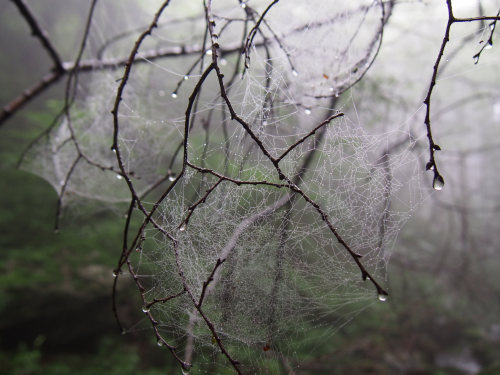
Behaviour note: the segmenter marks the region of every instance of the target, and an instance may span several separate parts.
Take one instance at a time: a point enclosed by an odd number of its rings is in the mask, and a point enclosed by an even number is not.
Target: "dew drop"
[[[117,173],[116,178],[119,180],[123,179],[123,178],[119,173],[118,175]]]
[[[175,176],[174,174],[170,174],[168,177],[168,179],[171,183],[172,182],[175,180]]]
[[[112,275],[115,279],[118,275],[119,274],[115,271],[114,272],[113,270]]]
[[[240,7],[241,5],[241,8],[245,9],[246,7],[246,3],[242,2],[241,1]]]
[[[172,98],[176,99],[178,96],[178,94],[176,92],[172,92],[171,95]]]
[[[382,302],[386,302],[388,297],[386,294],[380,293],[378,295],[378,300]]]
[[[433,186],[434,190],[439,191],[443,189],[444,185],[444,180],[442,176],[438,174],[436,174],[433,181]]]
[[[490,23],[490,29],[492,32],[495,28],[495,22],[491,22],[493,23]]]
[[[127,334],[126,330],[122,330],[121,333],[121,335],[126,335]]]
[[[148,313],[150,310],[148,306],[146,305],[145,304],[142,308],[143,313]]]
[[[180,233],[181,232],[184,232],[186,229],[186,225],[184,222],[179,228]]]
[[[292,74],[295,78],[296,77],[300,74],[295,70],[296,69],[292,70]]]
[[[305,110],[304,108],[304,113],[307,115],[311,115],[312,111],[310,108],[306,108]]]
[[[222,57],[219,61],[219,62],[221,66],[226,66],[227,64],[227,60],[223,58]]]
[[[186,80],[190,79],[189,78],[189,76],[188,75],[184,75],[183,79]]]
[[[493,46],[492,41],[490,40],[485,47],[485,49],[491,49]]]
[[[479,54],[478,54],[473,57],[474,63],[475,64],[477,64],[479,61]]]
[[[160,338],[157,342],[157,346],[162,347],[164,344],[162,340]]]
[[[210,49],[206,51],[206,55],[209,56],[213,55],[212,54],[212,50]]]
[[[263,126],[267,126],[268,125],[268,121],[267,120],[263,120],[262,123]]]

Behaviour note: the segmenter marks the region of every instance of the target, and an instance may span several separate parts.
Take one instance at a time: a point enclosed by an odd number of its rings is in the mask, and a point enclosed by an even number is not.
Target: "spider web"
[[[295,364],[379,296],[383,300],[386,264],[401,225],[421,200],[419,157],[412,151],[415,141],[403,125],[382,132],[369,132],[358,120],[352,93],[346,92],[372,66],[390,9],[379,2],[301,2],[280,2],[270,9],[244,54],[237,53],[250,39],[250,32],[272,2],[216,2],[211,15],[216,25],[209,35],[202,4],[187,11],[178,5],[167,9],[152,37],[140,49],[120,102],[118,144],[124,169],[117,163],[116,150],[110,149],[114,133],[110,114],[122,77],[122,70],[96,69],[92,73],[80,72],[76,99],[65,118],[31,150],[24,165],[52,183],[65,205],[78,204],[84,197],[111,206],[131,201],[128,180],[150,217],[136,204],[130,216],[143,222],[136,234],[130,230],[130,252],[122,254],[120,267],[127,263],[132,274],[145,288],[140,291],[145,313],[154,320],[159,344],[173,344],[178,355],[202,372],[211,365],[229,366],[227,359],[215,359],[224,347],[246,371],[273,366],[272,361]],[[138,12],[128,34],[106,22],[116,9],[106,2],[96,16],[87,57],[102,63],[125,56],[144,28],[136,30],[137,24],[146,26],[153,16],[146,11]],[[228,101],[247,128],[234,119],[213,72],[201,81],[212,60],[214,33],[219,47],[218,64],[224,76]],[[173,51],[167,58],[152,58],[147,51]],[[187,124],[185,113],[189,103],[193,104]],[[281,176],[271,158],[278,159]]]

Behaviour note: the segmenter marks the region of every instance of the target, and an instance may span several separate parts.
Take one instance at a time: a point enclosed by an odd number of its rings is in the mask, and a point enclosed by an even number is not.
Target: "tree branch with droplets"
[[[312,138],[320,138],[332,122],[344,114],[338,113],[327,116],[324,121],[313,123],[312,129],[297,139],[283,151],[276,152],[268,148],[250,121],[237,112],[230,95],[231,83],[237,78],[241,55],[238,56],[232,79],[226,80],[219,65],[219,58],[225,54],[242,52],[249,57],[252,46],[266,48],[266,59],[273,61],[267,45],[275,42],[288,58],[293,77],[295,71],[291,59],[279,37],[271,28],[265,18],[277,1],[272,1],[261,15],[244,4],[246,9],[245,34],[239,43],[221,48],[214,30],[216,17],[211,13],[211,0],[206,5],[206,35],[210,36],[211,62],[205,67],[206,49],[204,43],[202,47],[165,48],[152,51],[139,52],[143,42],[156,28],[162,14],[169,4],[168,0],[158,10],[151,23],[138,37],[128,57],[115,59],[80,61],[81,53],[73,64],[54,61],[59,69],[25,95],[23,99],[3,113],[13,113],[65,74],[69,74],[65,110],[71,131],[71,120],[69,109],[73,102],[73,74],[95,70],[124,68],[124,72],[118,87],[112,112],[113,128],[113,139],[112,148],[115,152],[119,170],[109,169],[124,179],[130,192],[130,201],[123,233],[122,251],[116,268],[113,289],[113,310],[119,322],[115,299],[117,282],[122,268],[127,268],[139,291],[145,313],[151,324],[159,344],[168,348],[174,357],[186,371],[191,365],[179,357],[177,348],[162,337],[153,307],[159,304],[167,304],[179,298],[189,298],[194,308],[202,318],[221,351],[237,372],[241,373],[238,362],[229,352],[218,329],[203,308],[208,302],[207,297],[216,286],[220,271],[227,266],[225,262],[243,232],[252,226],[298,198],[314,209],[318,222],[322,221],[352,259],[361,272],[361,279],[371,281],[382,300],[388,294],[371,275],[363,263],[361,256],[343,236],[320,202],[307,192],[300,181],[314,152],[308,152],[305,156],[306,160],[298,170],[288,175],[282,170],[282,162]],[[184,117],[184,133],[169,166],[167,174],[151,186],[147,193],[158,188],[159,197],[151,206],[144,204],[144,195],[139,194],[131,178],[132,174],[126,167],[120,145],[121,118],[120,113],[122,98],[135,65],[141,63],[146,63],[158,58],[186,56],[200,54],[199,58],[187,70],[188,75],[199,63],[200,75],[189,97]],[[217,191],[228,185],[238,186],[243,185],[264,186],[268,189],[285,191],[275,202],[260,211],[241,220],[223,248],[220,256],[201,279],[201,295],[188,285],[180,259],[179,244],[175,230],[166,230],[158,220],[158,209],[167,196],[176,188],[188,169],[196,171],[212,183],[204,192],[200,186],[197,190],[198,199],[188,206],[183,220],[177,228],[180,232],[188,225],[191,217]],[[217,100],[221,99],[224,117],[229,112],[232,123],[241,127],[246,137],[251,138],[252,146],[265,156],[267,162],[273,165],[273,178],[257,180],[235,178],[207,167],[203,159],[200,167],[189,160],[190,133],[197,112],[196,103],[209,76],[215,76],[218,87]],[[150,225],[169,242],[177,264],[177,273],[182,283],[181,290],[147,299],[146,288],[131,261],[135,250],[142,251],[146,230]],[[76,165],[87,156],[79,150],[77,137],[72,132],[68,142],[73,142],[78,150],[78,156],[65,180],[62,195]],[[136,208],[143,217],[137,233],[132,233],[131,220]],[[176,156],[183,148],[182,170],[174,176],[172,169]],[[384,6],[381,2],[383,16],[379,34],[374,37],[372,48],[381,42],[383,27],[387,19]],[[184,80],[181,78],[173,92],[176,96]],[[262,35],[263,41],[253,42],[256,34]],[[246,25],[253,22],[254,26],[247,35]],[[266,39],[263,28],[275,38]],[[269,89],[270,75],[267,71],[266,90]],[[265,103],[272,111],[273,105],[266,97]],[[89,159],[88,163],[94,167],[103,168]],[[159,190],[167,180],[169,185],[159,192]],[[365,64],[366,60],[360,60],[359,64]],[[249,58],[248,65],[243,69],[250,69]],[[0,123],[6,118],[0,116]],[[274,182],[276,175],[280,182]]]
[[[431,98],[436,85],[439,68],[443,58],[445,49],[450,39],[450,32],[451,28],[454,23],[474,22],[482,22],[487,20],[492,21],[490,24],[490,34],[488,40],[473,58],[475,64],[479,63],[479,58],[484,49],[493,44],[493,35],[496,23],[500,18],[500,11],[493,17],[484,16],[469,18],[456,18],[453,11],[452,0],[446,0],[448,14],[448,18],[444,35],[437,57],[435,61],[429,87],[424,102],[426,109],[425,118],[424,122],[426,127],[429,149],[429,160],[426,165],[426,170],[432,171],[434,175],[432,185],[435,190],[441,190],[444,185],[444,179],[439,172],[435,156],[435,152],[442,149],[435,141],[433,137],[431,123]]]

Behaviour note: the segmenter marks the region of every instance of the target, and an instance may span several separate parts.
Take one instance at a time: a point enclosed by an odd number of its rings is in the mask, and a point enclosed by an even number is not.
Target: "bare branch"
[[[0,112],[0,126],[4,124],[7,119],[9,118],[15,113],[24,107],[27,103],[46,90],[63,77],[65,71],[53,71],[46,74],[39,82],[27,89],[20,95],[14,99],[4,106]]]
[[[49,39],[48,33],[40,27],[38,22],[33,15],[27,4],[22,0],[12,0],[19,10],[23,17],[29,25],[31,29],[32,35],[38,38],[44,48],[47,52],[51,58],[54,64],[53,71],[58,72],[62,72],[64,70],[61,58]]]
[[[247,37],[244,48],[245,58],[245,68],[249,68],[250,56],[250,50],[254,40],[255,36],[259,30],[260,26],[266,15],[269,11],[275,4],[279,2],[279,0],[274,0],[273,2],[268,5],[268,6],[259,18],[254,26],[250,31]]]
[[[316,133],[319,129],[328,124],[334,119],[340,117],[341,117],[345,114],[342,113],[338,113],[329,117],[325,120],[322,122],[311,131],[288,148],[282,155],[277,158],[276,159],[277,164],[278,163],[290,152],[296,147],[302,143],[308,138]]]
[[[444,183],[444,179],[440,174],[437,167],[435,159],[435,152],[442,149],[435,143],[432,134],[430,114],[431,108],[431,98],[435,85],[440,63],[444,54],[445,47],[449,41],[450,31],[451,27],[455,20],[453,13],[451,0],[447,0],[448,14],[448,19],[444,37],[434,65],[431,80],[424,103],[426,106],[426,111],[424,123],[425,123],[427,131],[427,136],[429,144],[429,148],[430,158],[425,169],[434,171],[433,186],[437,189],[441,189]]]

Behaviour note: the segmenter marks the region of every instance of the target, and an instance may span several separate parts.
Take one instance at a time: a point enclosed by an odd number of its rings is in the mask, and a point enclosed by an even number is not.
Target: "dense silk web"
[[[85,198],[118,208],[131,201],[126,228],[127,239],[115,274],[127,269],[137,283],[146,316],[152,322],[159,345],[167,346],[187,371],[191,364],[214,363],[214,357],[221,353],[220,366],[231,366],[241,373],[264,366],[270,359],[296,364],[297,347],[314,346],[374,300],[386,300],[385,271],[395,238],[403,222],[422,199],[420,184],[421,166],[414,148],[416,141],[404,125],[387,123],[382,134],[360,123],[351,87],[368,71],[377,53],[392,6],[392,2],[346,1],[271,2],[267,1],[210,1],[185,9],[180,4],[168,3],[155,28],[141,38],[154,16],[148,9],[137,10],[136,17],[125,15],[120,23],[131,22],[126,31],[106,22],[115,10],[108,2],[100,5],[91,30],[85,63],[94,64],[92,72],[80,71],[75,101],[50,132],[33,147],[25,159],[25,166],[51,182],[65,206]],[[129,73],[122,73],[133,44],[142,40]],[[98,69],[112,63],[115,69]]]

